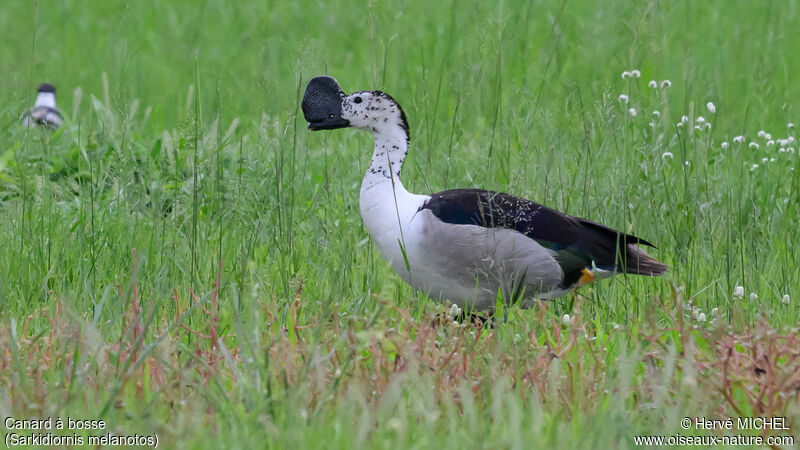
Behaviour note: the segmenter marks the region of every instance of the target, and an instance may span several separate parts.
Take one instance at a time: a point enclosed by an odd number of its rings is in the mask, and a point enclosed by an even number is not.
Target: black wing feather
[[[594,265],[601,269],[650,275],[662,274],[667,267],[641,252],[629,250],[629,244],[653,245],[643,239],[617,231],[603,225],[584,219],[568,215],[531,201],[504,193],[474,189],[457,189],[435,193],[420,209],[428,209],[440,220],[453,224],[476,225],[484,227],[513,229],[535,240],[541,245],[558,253],[557,259],[565,273],[564,286],[571,286],[580,278],[583,269]]]

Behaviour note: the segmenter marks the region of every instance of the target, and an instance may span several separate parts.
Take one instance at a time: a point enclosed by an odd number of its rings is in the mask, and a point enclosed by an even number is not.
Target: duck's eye
[[[331,113],[330,115],[329,113],[329,118],[334,118],[335,116],[335,115]]]
[[[363,101],[362,98],[357,96],[353,100],[354,103],[358,104],[362,102]]]

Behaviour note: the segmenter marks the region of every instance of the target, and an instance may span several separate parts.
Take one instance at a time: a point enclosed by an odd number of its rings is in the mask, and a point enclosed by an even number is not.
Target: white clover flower
[[[690,162],[688,160],[686,161],[685,162],[685,166],[688,166],[686,167],[690,166]]]
[[[768,140],[766,144],[769,147],[774,145],[775,143],[775,141],[773,140]]]
[[[652,112],[653,116],[658,117],[662,116],[661,115],[660,111],[656,111],[658,110]]]
[[[750,148],[759,149],[759,144],[755,142],[750,142],[749,145]]]
[[[727,149],[729,147],[729,143],[727,141],[723,141],[721,144],[721,148],[723,149]]]
[[[712,307],[711,314],[716,316],[717,315],[719,311],[717,307],[714,307],[713,309]]]
[[[751,167],[750,166],[750,170],[751,172],[755,170],[759,167],[759,164],[753,163]]]
[[[639,78],[641,77],[641,72],[637,69],[635,69],[630,72],[631,76],[632,76],[638,79]]]
[[[758,137],[763,138],[766,136],[766,132],[763,130],[761,130],[757,132]]]
[[[654,128],[655,127],[655,123],[651,121],[648,125],[652,128]]]
[[[689,120],[688,116],[684,115],[681,118],[681,122],[683,123],[687,123]]]
[[[772,138],[772,135],[769,133],[765,133],[764,138],[764,139],[769,140],[773,139]]]
[[[695,125],[694,128],[697,131],[702,131],[702,129],[700,125]]]
[[[786,151],[787,150],[783,147],[782,146],[779,150],[779,153],[785,153]]]
[[[662,89],[671,87],[672,84],[670,80],[663,80],[661,83],[661,87]]]
[[[658,87],[658,83],[654,80],[650,80],[648,84],[649,87],[654,89]]]
[[[738,300],[743,298],[744,296],[744,290],[743,286],[741,286],[737,285],[734,289],[733,294],[733,298]]]
[[[661,155],[662,159],[670,158],[671,159],[673,158],[673,154],[671,152],[667,151],[668,152],[665,152]]]
[[[619,94],[618,101],[625,103],[626,104],[627,104],[629,100],[629,98],[627,95],[623,94],[621,94],[620,96]]]
[[[789,136],[787,139],[789,143],[794,143],[795,141],[795,137],[793,136]]]
[[[757,294],[753,292],[751,294],[750,292],[749,300],[752,301],[756,301],[758,298]]]
[[[562,318],[562,322],[565,324],[569,324],[570,322],[570,318],[569,314],[564,314]]]
[[[519,342],[521,340],[521,336],[517,333],[514,335],[513,342],[515,343]]]
[[[680,128],[683,127],[684,123],[682,122],[678,122],[676,125],[676,127]]]
[[[763,158],[762,158],[761,162],[763,163],[761,164],[764,164],[768,162],[769,160],[769,158],[765,158],[767,157]]]
[[[702,312],[697,315],[697,321],[701,323],[703,323],[706,321],[706,317],[705,313],[702,313]]]
[[[632,76],[631,72],[627,71],[624,71],[621,76],[622,76],[622,79],[624,79],[628,78]]]
[[[704,127],[706,130],[710,130],[711,128],[711,124],[707,122],[707,123],[704,124]]]
[[[781,299],[781,301],[784,305],[788,305],[790,302],[790,298],[789,294],[785,294]]]
[[[476,336],[475,331],[470,331],[469,333],[471,338],[474,339],[475,339]]]
[[[794,128],[795,126],[795,124],[790,122],[790,123],[787,124],[787,128]]]
[[[636,117],[637,116],[637,112],[635,108],[630,108],[628,111],[628,112],[632,117]]]
[[[794,153],[795,151],[794,147],[788,147],[787,150],[788,153]]]
[[[449,316],[454,318],[460,315],[462,311],[460,307],[456,304],[452,304],[448,312]]]
[[[709,112],[713,114],[716,112],[716,108],[713,102],[708,102],[706,105],[707,108]]]
[[[734,137],[733,140],[736,143],[740,144],[744,142],[744,136],[742,135],[741,135]]]
[[[700,124],[702,124],[706,122],[706,120],[703,116],[699,116],[696,118],[696,122]]]
[[[774,158],[770,158],[769,162],[770,160],[770,162],[774,162],[777,160]]]
[[[790,142],[788,139],[780,139],[779,142],[781,146],[788,146]]]

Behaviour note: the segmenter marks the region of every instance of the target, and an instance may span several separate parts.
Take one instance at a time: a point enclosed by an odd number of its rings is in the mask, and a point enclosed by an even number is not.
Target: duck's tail
[[[583,227],[588,230],[592,230],[593,239],[586,239],[587,244],[599,267],[605,270],[623,273],[651,276],[658,276],[668,271],[668,267],[648,254],[641,246],[656,247],[647,241],[638,237],[620,232],[600,224],[584,219],[578,219]]]
[[[626,255],[618,266],[618,270],[624,271],[625,273],[652,276],[658,276],[668,272],[668,266],[664,264],[652,257],[644,250],[636,244],[628,244],[626,250]]]

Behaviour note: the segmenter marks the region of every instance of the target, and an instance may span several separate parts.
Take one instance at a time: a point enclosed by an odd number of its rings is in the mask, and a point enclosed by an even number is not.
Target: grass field
[[[797,2],[690,1],[378,1],[282,2],[67,0],[44,2],[9,0],[0,17],[0,417],[105,420],[105,430],[57,430],[65,436],[157,435],[161,448],[573,448],[634,448],[636,435],[800,437],[800,337],[800,231],[800,142],[800,16]],[[373,147],[368,135],[349,130],[311,134],[298,111],[301,93],[311,76],[334,75],[345,90],[382,89],[396,97],[410,118],[411,148],[403,174],[408,189],[422,194],[460,186],[502,190],[639,235],[659,246],[651,253],[672,268],[664,278],[616,277],[528,311],[509,307],[506,320],[489,329],[437,320],[448,309],[407,286],[380,257],[358,216],[358,190]],[[54,133],[22,127],[18,117],[33,103],[37,83],[51,81],[68,125]],[[785,416],[789,431],[683,429],[682,417],[718,419]],[[38,430],[12,430],[6,422],[3,435],[35,436]]]

